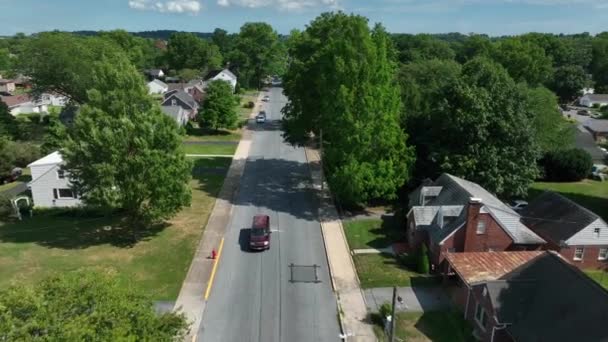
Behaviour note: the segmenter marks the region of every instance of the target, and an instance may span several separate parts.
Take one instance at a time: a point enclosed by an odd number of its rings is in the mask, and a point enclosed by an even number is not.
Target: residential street
[[[280,112],[286,101],[281,88],[270,88],[270,102],[264,104],[268,121],[264,124],[255,124],[250,151],[228,228],[218,269],[198,335],[198,341],[264,341],[337,341],[340,332],[337,317],[336,299],[332,293],[323,241],[317,214],[316,199],[310,187],[310,175],[303,148],[292,148],[283,142],[279,124]],[[249,252],[248,247],[249,228],[254,214],[266,214],[270,216],[272,233],[270,250],[259,252]],[[312,266],[317,265],[316,271],[319,282],[315,282],[315,267],[291,268],[292,263],[296,265]]]

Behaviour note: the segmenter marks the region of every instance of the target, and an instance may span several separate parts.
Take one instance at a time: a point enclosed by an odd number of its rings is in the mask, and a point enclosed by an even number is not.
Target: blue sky
[[[287,33],[293,28],[301,29],[319,13],[339,9],[367,16],[371,22],[382,22],[390,32],[418,33],[422,32],[437,33],[441,32],[484,33],[492,35],[515,34],[533,31],[560,33],[586,32],[596,33],[608,30],[608,0],[377,0],[373,1],[367,0],[0,0],[0,35],[9,35],[19,32],[29,33],[50,30],[90,30],[122,28],[131,31],[166,29],[209,32],[218,26],[234,33],[246,21],[264,21],[270,23],[281,33]]]

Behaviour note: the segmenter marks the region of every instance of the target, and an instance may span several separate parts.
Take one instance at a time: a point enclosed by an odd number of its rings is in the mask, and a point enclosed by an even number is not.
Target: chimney
[[[465,233],[464,246],[463,251],[468,252],[477,251],[475,247],[475,243],[477,239],[477,225],[479,218],[480,209],[483,204],[481,198],[471,197],[467,207]]]

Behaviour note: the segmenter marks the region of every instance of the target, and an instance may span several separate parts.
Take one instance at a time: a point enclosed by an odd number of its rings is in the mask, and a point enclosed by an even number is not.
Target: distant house
[[[188,115],[186,111],[180,106],[177,105],[173,106],[162,106],[161,108],[164,113],[175,120],[179,126],[183,126],[187,124],[188,120]]]
[[[165,93],[165,98],[161,105],[164,106],[179,106],[183,108],[187,115],[189,119],[193,119],[198,112],[199,105],[195,99],[189,94],[183,90],[173,90]]]
[[[77,194],[70,188],[69,173],[62,169],[63,161],[61,154],[57,151],[27,165],[31,171],[32,180],[27,186],[31,189],[34,206],[39,207],[72,207],[80,205],[81,202]]]
[[[588,88],[583,88],[581,91],[581,92],[583,95],[586,94],[594,94],[594,88],[590,88],[586,87]]]
[[[41,100],[46,103],[47,103],[52,106],[62,107],[66,106],[69,101],[69,99],[65,96],[59,94],[53,93],[45,93],[41,95]]]
[[[33,98],[28,95],[15,95],[13,96],[0,96],[0,100],[8,106],[10,112],[14,117],[20,114],[37,113],[48,113],[48,106],[50,102],[43,99],[37,100]]]
[[[204,99],[205,92],[202,80],[193,80],[187,83],[172,83],[168,85],[169,90],[165,93],[165,97],[172,94],[173,92],[178,90],[182,90],[186,92],[196,101],[201,104]]]
[[[582,106],[588,107],[592,107],[595,105],[604,106],[608,105],[608,94],[584,94],[579,100],[579,104]]]
[[[168,85],[161,81],[157,79],[155,79],[146,84],[149,90],[149,94],[162,94],[169,90],[169,89]]]
[[[452,291],[453,301],[463,312],[464,318],[473,324],[473,334],[477,340],[487,342],[504,342],[508,341],[527,342],[550,341],[608,341],[608,330],[606,326],[608,319],[608,292],[598,284],[554,252],[524,251],[512,251],[508,252],[450,253],[446,255],[447,275],[455,280],[456,288]]]
[[[148,69],[144,71],[145,74],[150,80],[155,79],[164,78],[165,74],[164,73],[161,69]]]
[[[234,91],[236,88],[237,80],[237,76],[232,73],[229,69],[218,70],[210,71],[204,78],[204,87],[206,88],[209,82],[217,80],[222,80],[228,82],[232,87]]]
[[[15,82],[12,80],[4,79],[0,79],[0,92],[5,92],[12,93],[15,91],[16,87]]]
[[[537,250],[546,242],[530,229],[520,222],[521,217],[513,210],[483,188],[477,184],[446,173],[444,173],[435,181],[430,184],[422,185],[410,195],[410,209],[407,215],[407,235],[410,246],[415,249],[424,244],[428,246],[430,260],[433,265],[438,266],[442,263],[444,254],[448,252],[472,252],[518,250]]]
[[[523,222],[537,234],[547,241],[547,249],[555,250],[572,263],[581,268],[593,268],[608,269],[608,224],[596,214],[561,195],[553,192],[548,191],[535,198],[522,212]]]
[[[596,142],[600,142],[604,140],[608,137],[608,120],[590,118],[583,123],[583,127],[587,129],[593,136]]]

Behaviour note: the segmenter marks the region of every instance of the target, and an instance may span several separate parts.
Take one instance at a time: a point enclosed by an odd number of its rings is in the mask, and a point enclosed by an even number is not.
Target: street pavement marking
[[[224,242],[224,238],[222,238],[220,242],[220,244],[216,258],[213,266],[211,275],[208,284],[207,288],[204,295],[204,299],[207,300],[209,296],[210,292],[214,279],[217,267],[218,264],[220,259],[223,247]]]

